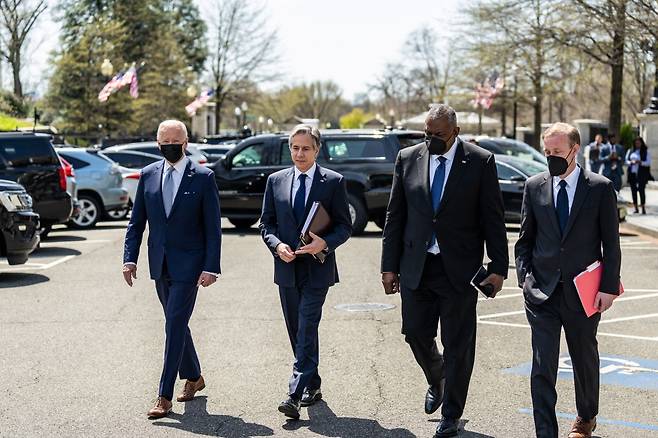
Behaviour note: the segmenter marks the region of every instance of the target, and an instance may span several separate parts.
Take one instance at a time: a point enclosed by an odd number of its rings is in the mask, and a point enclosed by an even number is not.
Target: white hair
[[[178,120],[172,119],[170,120],[166,120],[161,122],[158,128],[157,134],[157,138],[160,139],[162,132],[167,129],[175,128],[181,131],[185,134],[186,140],[188,137],[187,129],[184,123]]]
[[[433,120],[446,119],[451,125],[456,126],[457,124],[457,120],[456,113],[454,109],[448,105],[440,103],[429,104],[429,110],[426,118],[426,122]]]

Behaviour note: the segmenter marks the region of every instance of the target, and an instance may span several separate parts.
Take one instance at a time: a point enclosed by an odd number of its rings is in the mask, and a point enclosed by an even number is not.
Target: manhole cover
[[[333,307],[338,310],[346,311],[351,312],[360,312],[377,311],[390,310],[395,308],[396,306],[392,304],[376,303],[353,303],[349,304],[340,304]]]

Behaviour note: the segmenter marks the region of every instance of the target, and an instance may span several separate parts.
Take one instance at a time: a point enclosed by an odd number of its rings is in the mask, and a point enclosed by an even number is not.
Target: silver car
[[[77,185],[78,199],[80,206],[80,211],[78,215],[72,218],[68,225],[74,228],[91,228],[108,212],[116,210],[126,210],[129,198],[127,190],[122,187],[122,178],[121,173],[117,165],[107,158],[99,154],[95,149],[71,148],[58,148],[58,154],[71,164],[75,170]]]

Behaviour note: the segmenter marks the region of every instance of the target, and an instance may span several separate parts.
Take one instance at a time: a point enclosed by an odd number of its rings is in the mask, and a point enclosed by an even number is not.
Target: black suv
[[[9,265],[22,264],[26,262],[30,253],[35,249],[39,242],[39,215],[32,211],[32,199],[21,185],[8,180],[0,180],[0,255],[7,258]]]
[[[40,215],[43,237],[47,234],[53,224],[67,222],[72,212],[72,200],[66,189],[67,184],[65,171],[54,149],[49,135],[17,132],[0,133],[0,178],[17,182],[22,185],[31,196],[34,203],[34,211]]]
[[[424,133],[420,131],[392,130],[322,130],[322,146],[317,161],[319,165],[340,173],[346,178],[350,211],[352,217],[354,234],[362,233],[370,219],[380,227],[384,226],[386,209],[391,187],[395,159],[400,149],[423,141]],[[293,165],[288,144],[288,133],[275,133],[255,136],[245,139],[228,152],[224,158],[213,165],[220,194],[222,215],[238,228],[246,228],[256,223],[261,214],[262,202],[266,181],[270,174]]]

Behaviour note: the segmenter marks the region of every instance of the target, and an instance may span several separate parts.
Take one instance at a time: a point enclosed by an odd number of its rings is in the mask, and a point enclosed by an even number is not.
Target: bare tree
[[[449,69],[452,53],[449,47],[445,55],[439,48],[438,33],[427,26],[423,26],[412,32],[409,36],[406,43],[405,52],[409,53],[415,64],[412,68],[411,73],[418,85],[427,88],[426,92],[429,96],[431,102],[444,102],[445,100],[449,77]]]
[[[39,0],[35,1],[27,0],[0,0],[0,23],[3,29],[0,33],[0,55],[11,65],[13,77],[13,86],[15,97],[23,98],[23,93],[20,73],[22,66],[22,57],[28,35],[31,31],[40,15],[46,10],[47,6],[46,0]]]
[[[650,53],[653,59],[654,77],[654,98],[658,98],[658,25],[658,1],[652,0],[629,0],[630,4],[627,13],[633,25],[637,27],[639,31],[635,34],[640,45],[640,50],[644,52]],[[650,109],[654,111],[658,111],[658,101],[652,98]],[[640,99],[644,98],[642,87],[640,93]],[[644,105],[641,103],[640,108]]]
[[[331,81],[315,81],[308,84],[303,84],[299,87],[301,100],[300,104],[296,107],[300,117],[312,118],[316,118],[322,121],[330,121],[338,117],[337,112],[343,102],[342,97],[342,91],[338,85]]]
[[[258,7],[250,1],[240,0],[214,0],[214,15],[210,27],[210,72],[215,101],[215,130],[219,133],[221,122],[221,113],[224,103],[230,99],[236,99],[251,89],[253,84],[274,79],[275,75],[272,70],[276,62],[276,48],[277,42],[276,31],[268,30],[266,10],[262,7]]]

